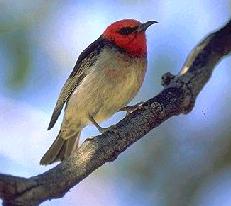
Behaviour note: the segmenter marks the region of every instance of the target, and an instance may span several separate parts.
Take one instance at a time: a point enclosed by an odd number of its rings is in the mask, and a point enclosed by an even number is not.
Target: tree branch
[[[77,184],[99,167],[107,162],[114,161],[118,155],[128,148],[128,147],[141,138],[151,130],[159,125],[166,120],[173,116],[190,112],[193,108],[197,96],[209,79],[216,64],[226,55],[231,52],[231,19],[223,28],[209,35],[193,49],[178,75],[175,76],[169,73],[165,74],[162,78],[162,82],[164,89],[156,96],[143,103],[133,112],[127,116],[103,134],[86,140],[76,152],[67,160],[59,164],[55,167],[44,173],[30,178],[25,178],[1,174],[0,177],[0,198],[3,199],[3,204],[7,206],[16,205],[30,206],[34,205],[38,205],[44,201],[56,198],[62,198],[68,190]]]

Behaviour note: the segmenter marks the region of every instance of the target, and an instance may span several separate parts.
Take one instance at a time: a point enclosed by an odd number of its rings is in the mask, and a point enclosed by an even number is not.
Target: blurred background
[[[53,141],[58,131],[62,116],[52,131],[46,130],[55,103],[61,88],[72,69],[80,52],[96,39],[111,22],[125,18],[134,18],[141,21],[156,20],[160,23],[151,27],[147,32],[148,46],[148,71],[142,88],[131,104],[146,100],[158,93],[161,89],[160,82],[161,75],[167,72],[178,73],[186,57],[190,51],[204,36],[222,26],[229,20],[231,12],[231,0],[196,0],[192,1],[176,0],[122,0],[110,1],[106,0],[98,1],[91,0],[81,1],[68,0],[64,1],[26,0],[0,0],[0,172],[28,177],[42,172],[52,167],[43,167],[39,165],[40,158]],[[139,205],[156,206],[231,206],[231,110],[230,57],[226,57],[217,67],[212,77],[197,99],[195,109],[189,114],[176,117],[170,119],[122,153],[115,162],[104,165],[67,193],[64,198],[43,203],[42,206],[55,205],[59,206],[66,205],[100,206],[104,205],[117,206]],[[89,137],[97,134],[97,130],[89,125],[82,134],[81,141]],[[124,113],[118,113],[102,125],[107,126],[115,123],[124,116]]]

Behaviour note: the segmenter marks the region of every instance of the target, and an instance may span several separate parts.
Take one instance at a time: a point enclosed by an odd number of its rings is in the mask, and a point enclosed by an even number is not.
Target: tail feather
[[[67,158],[71,155],[72,151],[76,149],[78,145],[80,134],[81,133],[79,130],[79,132],[67,139],[66,140],[62,138],[61,133],[56,137],[56,139],[45,154],[43,156],[39,163],[42,165],[46,165],[51,164],[57,161],[62,161]]]
[[[77,147],[79,145],[77,145],[78,143],[75,143],[78,141],[79,142],[79,137],[80,133],[78,133],[78,137],[75,135],[69,138],[64,145],[63,151],[64,149],[64,153],[61,157],[60,155],[61,160],[68,158],[71,154],[73,150],[74,151]]]

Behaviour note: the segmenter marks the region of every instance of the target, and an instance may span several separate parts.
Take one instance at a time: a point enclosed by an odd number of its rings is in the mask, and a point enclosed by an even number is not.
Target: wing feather
[[[73,70],[68,78],[65,83],[60,93],[59,97],[57,101],[52,115],[51,118],[48,129],[49,130],[54,127],[55,124],[63,108],[65,103],[67,103],[71,95],[79,84],[80,84],[84,77],[89,73],[90,67],[94,64],[97,59],[97,57],[101,50],[105,44],[105,42],[100,36],[99,38],[87,47],[80,55]]]

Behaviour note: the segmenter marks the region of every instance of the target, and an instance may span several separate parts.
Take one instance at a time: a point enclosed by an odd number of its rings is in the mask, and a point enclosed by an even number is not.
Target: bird
[[[89,124],[93,124],[102,133],[106,131],[106,128],[102,128],[99,123],[107,119],[117,112],[123,109],[132,100],[139,90],[144,80],[147,66],[147,50],[146,31],[148,27],[158,21],[148,21],[144,23],[134,19],[124,19],[114,22],[108,26],[103,33],[80,54],[72,71],[61,90],[52,115],[49,125],[48,130],[53,128],[65,104],[64,115],[59,132],[55,140],[48,150],[43,156],[39,164],[46,165],[67,159],[78,146],[81,130]]]

